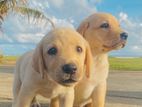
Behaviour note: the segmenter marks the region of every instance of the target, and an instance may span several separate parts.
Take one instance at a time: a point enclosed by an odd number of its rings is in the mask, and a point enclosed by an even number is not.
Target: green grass
[[[133,71],[142,71],[142,58],[111,58],[113,57],[109,58],[110,68],[112,70],[118,70]]]
[[[142,71],[142,58],[121,58],[109,57],[110,69],[111,70],[118,70],[133,71]],[[18,57],[19,56],[4,56],[3,60],[11,61],[15,61]]]
[[[5,56],[4,55],[3,60],[13,61],[17,60],[18,56]]]
[[[15,65],[16,61],[18,58],[18,56],[1,56],[0,59],[0,65],[11,65],[9,66],[14,65]]]

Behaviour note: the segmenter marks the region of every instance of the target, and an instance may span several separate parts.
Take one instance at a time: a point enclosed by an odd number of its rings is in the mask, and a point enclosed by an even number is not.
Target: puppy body
[[[94,101],[94,97],[96,100],[95,99],[95,104],[96,104],[98,100],[101,100],[102,102],[98,102],[101,103],[102,104],[103,100],[104,100],[105,95],[106,87],[104,87],[102,86],[103,91],[101,93],[97,92],[97,86],[98,88],[101,84],[105,84],[106,82],[106,81],[108,74],[108,69],[109,65],[108,62],[107,58],[108,59],[107,55],[106,55],[102,54],[104,55],[95,56],[94,59],[94,65],[95,69],[90,72],[90,77],[89,79],[85,77],[76,85],[78,86],[75,86],[75,94],[74,107],[82,107],[87,104],[89,103],[90,104],[90,102]],[[98,94],[101,99],[97,99],[99,98],[97,97],[92,95],[96,92]],[[99,105],[99,106],[98,105],[94,106],[93,107],[103,107],[103,105],[100,106],[100,104]],[[88,105],[88,107],[89,107],[91,106],[93,105]]]
[[[76,107],[81,106],[79,107],[86,105],[85,107],[104,107],[105,103],[106,90],[107,80],[109,68],[108,57],[107,53],[112,50],[119,49],[123,47],[124,47],[126,41],[127,35],[122,35],[125,34],[126,34],[120,27],[118,22],[115,17],[109,14],[103,13],[97,13],[90,16],[81,23],[77,30],[88,42],[89,43],[94,59],[93,57],[94,63],[94,68],[96,68],[89,73],[91,74],[89,79],[85,77],[79,83],[75,88],[75,97],[74,106]],[[126,38],[121,38],[122,36],[126,36]]]
[[[15,78],[19,79],[21,80],[17,82],[21,82],[22,82],[22,85],[26,85],[30,88],[28,89],[36,93],[38,93],[45,97],[49,98],[53,98],[60,94],[64,94],[66,93],[66,89],[70,89],[70,87],[65,87],[59,84],[53,80],[49,76],[45,74],[46,77],[42,78],[41,79],[41,75],[39,75],[39,73],[34,71],[33,67],[31,66],[32,62],[31,56],[32,58],[33,54],[33,51],[32,51],[30,52],[29,52],[25,54],[21,57],[17,63],[19,68],[19,70],[16,70],[15,74],[16,74]],[[18,73],[19,77],[17,77],[17,76]],[[16,79],[15,83],[16,82],[18,81]],[[14,92],[17,93],[17,92],[18,91]],[[24,69],[24,73],[23,71]],[[16,85],[18,84],[14,84]],[[25,93],[27,93],[26,91]],[[15,86],[14,87],[15,89]],[[65,91],[62,91],[63,90]]]
[[[51,100],[51,105],[55,107],[55,106],[66,107],[71,107],[73,106],[74,94],[74,87],[78,81],[80,81],[83,75],[84,75],[84,71],[91,69],[90,62],[92,58],[89,46],[85,40],[78,33],[73,30],[65,28],[59,28],[52,31],[46,36],[44,37],[38,45],[36,49],[23,55],[18,61],[16,65],[15,77],[14,79],[13,92],[14,98],[13,103],[13,107],[30,107],[32,101],[34,97],[38,94],[39,94]],[[67,66],[64,65],[67,65],[71,68],[63,68]],[[71,67],[68,65],[72,63]],[[86,74],[88,75],[87,71]]]

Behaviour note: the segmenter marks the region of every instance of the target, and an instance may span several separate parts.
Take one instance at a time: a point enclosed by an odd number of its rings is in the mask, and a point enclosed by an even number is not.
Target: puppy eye
[[[80,53],[84,50],[79,46],[78,45],[76,49],[78,53]]]
[[[56,55],[57,53],[57,48],[53,47],[49,49],[48,52],[49,55]]]
[[[99,27],[104,28],[109,28],[109,24],[108,23],[104,23]]]

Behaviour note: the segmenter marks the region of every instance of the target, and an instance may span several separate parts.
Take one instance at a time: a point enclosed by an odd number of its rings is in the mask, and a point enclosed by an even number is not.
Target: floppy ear
[[[85,36],[85,32],[88,28],[89,26],[89,22],[85,21],[84,22],[83,21],[77,29],[78,32],[84,37]]]
[[[44,62],[43,53],[43,48],[42,43],[39,43],[39,44],[35,50],[33,54],[33,61],[32,65],[35,71],[39,73],[40,73],[41,77],[44,78],[44,74],[46,67]]]
[[[89,78],[90,76],[90,71],[92,70],[93,64],[93,58],[90,48],[89,44],[87,42],[86,51],[86,55],[85,59],[86,71],[85,69],[86,73],[86,77]]]

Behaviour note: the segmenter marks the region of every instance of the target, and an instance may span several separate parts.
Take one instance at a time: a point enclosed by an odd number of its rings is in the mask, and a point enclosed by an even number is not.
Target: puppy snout
[[[125,32],[124,32],[120,34],[120,38],[123,40],[127,40],[128,36],[129,35]]]
[[[76,72],[77,68],[75,64],[66,64],[64,65],[63,65],[62,69],[64,73],[71,74],[77,73]]]

